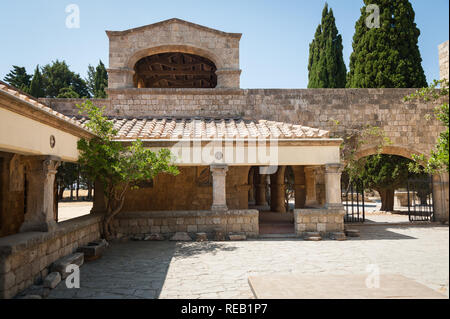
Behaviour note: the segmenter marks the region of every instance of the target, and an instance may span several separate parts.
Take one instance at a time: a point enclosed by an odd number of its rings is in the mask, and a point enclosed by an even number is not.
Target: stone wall
[[[294,215],[295,231],[298,236],[303,236],[305,232],[319,232],[323,236],[329,235],[330,233],[337,232],[344,232],[344,221],[345,209],[294,209]]]
[[[50,265],[58,259],[76,251],[78,247],[100,238],[100,223],[101,217],[96,215],[88,215],[75,219],[60,223],[55,231],[47,233],[41,232],[32,232],[20,233],[2,238],[0,238],[0,298],[12,298],[19,292],[31,285],[40,281],[47,275]]]
[[[258,219],[259,213],[257,210],[231,210],[224,212],[200,211],[193,211],[133,212],[124,212],[119,214],[113,222],[118,230],[118,237],[128,236],[158,234],[162,234],[168,238],[177,232],[187,232],[194,238],[195,233],[201,232],[209,234],[215,231],[219,231],[227,233],[242,233],[249,237],[257,237],[259,233],[259,223]]]
[[[124,31],[107,31],[110,42],[109,49],[109,59],[110,65],[108,70],[109,80],[109,88],[116,88],[133,87],[134,65],[142,58],[160,53],[175,52],[180,52],[198,55],[209,59],[217,65],[218,87],[224,87],[239,88],[239,45],[241,34],[226,33],[177,19],[172,19],[142,27]]]
[[[165,174],[159,174],[151,183],[141,183],[138,189],[128,191],[123,208],[123,212],[136,211],[159,211],[210,210],[212,205],[212,178],[209,166],[201,166],[197,167],[179,167],[180,174],[176,176]],[[226,184],[227,204],[229,209],[248,209],[248,174],[250,167],[245,166],[243,167],[230,167],[227,173]],[[100,211],[104,210],[104,203],[101,189],[96,185],[95,193],[100,195],[95,197],[95,211]]]
[[[440,79],[445,79],[449,80],[449,41],[447,41],[438,46],[439,53],[439,57],[440,75]]]
[[[389,149],[390,153],[409,157],[413,153],[427,153],[435,144],[436,140],[443,128],[438,121],[425,120],[425,115],[433,111],[431,106],[419,101],[404,102],[403,98],[416,89],[288,89],[274,90],[252,89],[248,90],[234,89],[124,89],[122,90],[109,90],[109,100],[95,100],[94,103],[100,106],[106,106],[107,116],[124,117],[239,117],[256,120],[262,119],[292,123],[298,123],[303,125],[342,133],[351,130],[360,129],[369,125],[377,126],[384,130],[393,143]],[[78,115],[78,109],[74,106],[83,100],[42,99],[42,101],[54,109],[68,115]]]

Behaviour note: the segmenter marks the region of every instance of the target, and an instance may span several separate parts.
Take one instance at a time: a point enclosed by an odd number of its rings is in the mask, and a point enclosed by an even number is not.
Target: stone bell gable
[[[118,89],[138,87],[136,76],[136,64],[144,58],[167,53],[182,53],[187,55],[201,58],[211,62],[211,66],[217,77],[217,88],[239,88],[240,82],[239,51],[239,45],[242,34],[238,33],[228,33],[212,29],[178,19],[170,19],[161,22],[123,31],[106,31],[110,42],[110,65],[108,70],[109,76],[109,89]],[[168,67],[163,75],[173,75],[175,81],[176,70]],[[205,70],[197,70],[193,68],[189,71],[205,72]],[[195,64],[195,61],[188,61]]]

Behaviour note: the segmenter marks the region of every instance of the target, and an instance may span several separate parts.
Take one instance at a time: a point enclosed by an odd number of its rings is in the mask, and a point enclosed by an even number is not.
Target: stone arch
[[[410,159],[412,159],[412,155],[414,154],[427,156],[428,155],[423,152],[419,151],[403,146],[396,145],[392,145],[383,147],[381,152],[382,154],[393,155],[401,156]],[[373,145],[369,145],[356,153],[356,159],[358,159],[372,155],[377,154],[378,150],[378,147]]]
[[[145,57],[163,53],[173,52],[186,53],[200,56],[208,59],[212,61],[216,66],[218,70],[224,68],[224,63],[217,55],[210,51],[200,48],[193,46],[187,45],[171,44],[169,45],[164,45],[143,49],[136,52],[130,56],[126,65],[127,69],[132,70],[138,61]]]

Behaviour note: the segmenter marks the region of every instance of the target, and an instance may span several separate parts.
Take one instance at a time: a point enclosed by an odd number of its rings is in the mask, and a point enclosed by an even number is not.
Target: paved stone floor
[[[449,280],[449,226],[360,226],[361,237],[342,241],[325,240],[320,242],[309,242],[297,239],[279,239],[253,240],[242,242],[177,243],[171,242],[133,242],[113,243],[101,259],[86,264],[81,267],[81,289],[66,289],[64,282],[51,292],[49,298],[253,298],[247,281],[248,276],[290,273],[307,274],[311,273],[334,274],[365,274],[369,265],[377,265],[381,274],[401,274],[448,296]]]

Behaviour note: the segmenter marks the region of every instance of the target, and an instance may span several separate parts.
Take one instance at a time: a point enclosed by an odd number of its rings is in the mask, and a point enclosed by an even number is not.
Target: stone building
[[[124,31],[106,31],[110,41],[109,86],[107,99],[93,100],[94,104],[105,107],[105,112],[118,130],[117,140],[127,144],[139,138],[150,149],[169,148],[174,154],[181,173],[177,176],[159,175],[154,180],[141,183],[139,190],[129,190],[123,210],[115,221],[120,236],[158,233],[169,237],[176,232],[206,232],[242,233],[255,238],[260,234],[260,220],[266,216],[289,221],[293,233],[301,237],[307,232],[320,232],[323,236],[343,231],[345,211],[341,202],[340,180],[342,167],[340,155],[341,138],[335,138],[336,133],[359,130],[368,125],[380,126],[393,143],[382,152],[411,158],[412,154],[429,154],[443,128],[439,122],[423,120],[432,107],[420,101],[404,102],[403,97],[415,91],[411,89],[292,89],[282,90],[240,89],[239,45],[242,34],[222,32],[177,19],[171,19],[159,23]],[[76,106],[84,101],[77,99],[34,99],[5,84],[0,82],[0,297],[10,297],[46,274],[50,265],[59,258],[72,253],[80,246],[99,237],[99,224],[104,205],[101,187],[96,183],[93,213],[87,216],[56,224],[53,192],[54,176],[60,161],[75,162],[78,156],[76,145],[79,138],[93,136],[82,123],[87,119],[79,118]],[[448,174],[436,176],[435,212],[438,220],[448,222]],[[286,177],[290,173],[293,178],[295,205],[290,213],[285,201]],[[368,144],[357,156],[366,156],[375,153],[377,146]],[[336,120],[342,124],[336,129]]]
[[[440,78],[449,80],[449,41],[447,41],[439,45],[439,56],[440,74]]]

